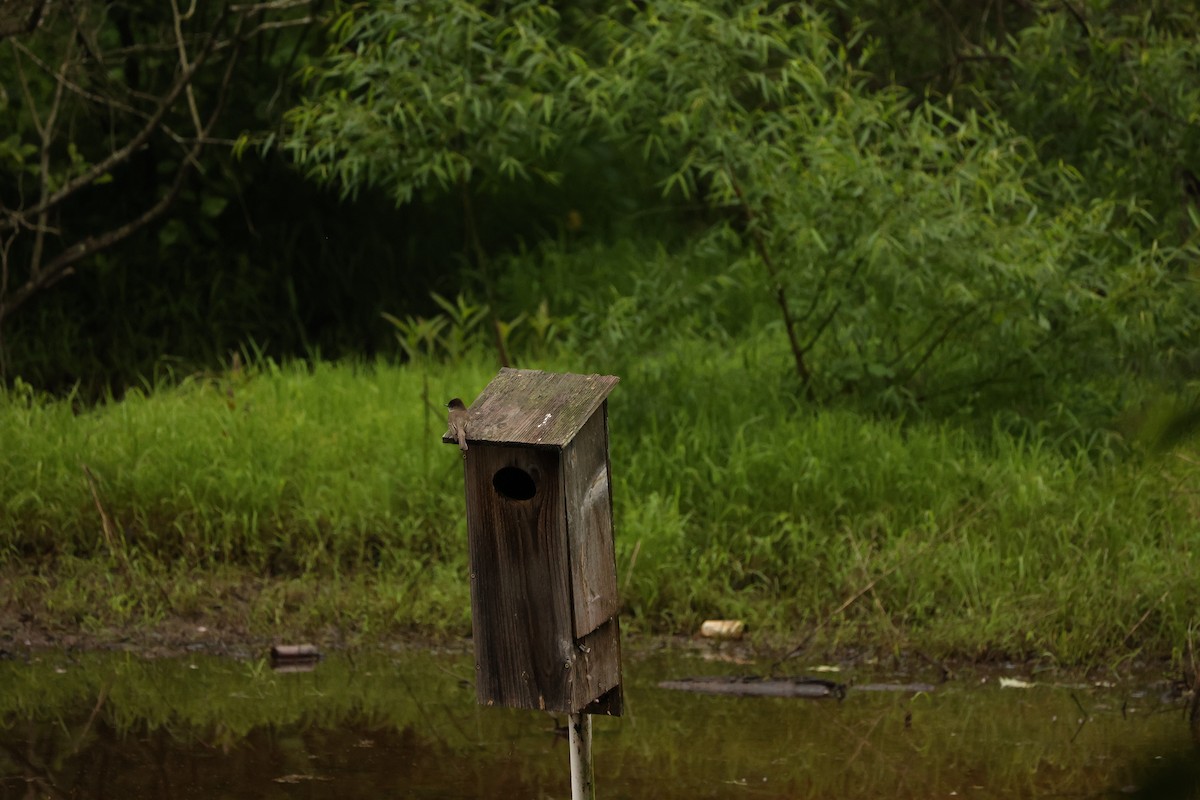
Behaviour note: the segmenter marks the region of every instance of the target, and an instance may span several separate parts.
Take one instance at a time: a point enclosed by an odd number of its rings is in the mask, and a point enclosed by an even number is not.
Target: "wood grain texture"
[[[467,425],[466,492],[477,700],[483,704],[563,712],[622,713],[620,648],[606,398],[619,379],[613,376],[559,374],[504,368],[471,407]]]
[[[466,463],[466,485],[477,700],[482,704],[566,712],[573,711],[571,678],[576,654],[572,633],[571,604],[560,457],[556,451],[497,447],[473,442]],[[492,486],[493,474],[508,466],[527,471],[538,490],[529,501],[503,498]]]
[[[621,687],[620,635],[618,617],[614,616],[588,634],[580,638],[576,644],[577,656],[572,672],[573,690],[573,704],[587,713],[621,716],[623,708],[623,697]]]
[[[469,446],[481,442],[515,446],[562,448],[574,438],[604,401],[620,379],[615,376],[586,375],[503,368],[470,407],[466,436]],[[456,443],[447,435],[443,435],[443,442]]]
[[[563,452],[566,508],[570,552],[572,596],[576,638],[584,636],[618,613],[618,600],[607,438],[607,405],[605,401]]]

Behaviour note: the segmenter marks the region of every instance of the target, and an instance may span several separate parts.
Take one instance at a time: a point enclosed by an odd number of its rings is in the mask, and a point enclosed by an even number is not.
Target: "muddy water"
[[[332,655],[310,673],[275,674],[264,661],[201,656],[147,661],[135,655],[42,653],[31,661],[0,661],[0,798],[403,798],[562,798],[568,795],[568,753],[553,717],[533,712],[478,708],[474,702],[469,654],[416,650],[365,656]],[[1047,673],[1032,688],[1001,688],[996,673],[961,676],[928,692],[850,690],[843,701],[705,696],[657,688],[665,678],[755,671],[683,653],[626,653],[626,717],[594,720],[594,756],[600,798],[981,798],[1109,796],[1192,797],[1196,763],[1181,702],[1169,699],[1147,679],[1107,686],[1082,683],[1060,685]],[[929,677],[861,670],[831,675],[841,682],[909,682]]]

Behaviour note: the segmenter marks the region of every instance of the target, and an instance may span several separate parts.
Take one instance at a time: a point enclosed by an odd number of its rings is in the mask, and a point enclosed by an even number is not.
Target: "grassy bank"
[[[923,650],[945,656],[1048,656],[1066,663],[1114,663],[1139,654],[1163,658],[1187,652],[1200,601],[1190,557],[1200,540],[1200,471],[1187,454],[1155,458],[1052,446],[1043,440],[934,422],[901,423],[849,410],[813,410],[743,379],[743,361],[682,359],[692,374],[683,382],[659,361],[630,369],[611,398],[618,568],[626,627],[655,632],[691,632],[704,617],[744,617],[753,631],[781,642]],[[469,632],[461,467],[456,449],[441,445],[441,403],[452,394],[473,397],[495,373],[491,365],[467,361],[435,368],[339,364],[263,366],[164,384],[82,412],[19,387],[0,396],[0,601],[8,618],[65,628],[140,624],[181,616],[259,633],[337,630],[348,636],[374,638],[410,633],[461,635]]]

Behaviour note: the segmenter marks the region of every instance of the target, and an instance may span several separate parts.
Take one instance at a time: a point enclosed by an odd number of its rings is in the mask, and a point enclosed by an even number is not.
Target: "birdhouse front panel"
[[[571,673],[575,652],[572,634],[568,545],[562,511],[563,498],[559,476],[561,461],[558,451],[474,444],[466,468],[470,571],[477,696],[481,704],[571,712]]]
[[[609,464],[606,396],[619,380],[614,376],[561,374],[504,368],[471,406],[465,425],[465,473],[477,697],[484,704],[574,713],[579,711],[619,715],[622,707],[618,606]]]

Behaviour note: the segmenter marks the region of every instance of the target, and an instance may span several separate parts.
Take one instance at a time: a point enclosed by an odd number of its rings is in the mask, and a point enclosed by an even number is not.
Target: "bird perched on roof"
[[[449,436],[456,439],[465,459],[468,448],[466,440],[466,434],[468,411],[462,400],[458,398],[452,398],[447,405],[449,411],[448,420]]]

